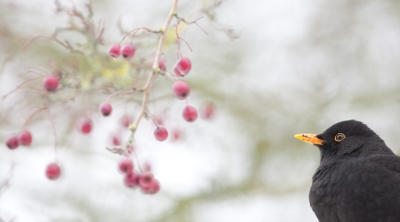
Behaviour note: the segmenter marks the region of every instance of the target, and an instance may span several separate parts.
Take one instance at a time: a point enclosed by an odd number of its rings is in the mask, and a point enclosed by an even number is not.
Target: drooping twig
[[[58,161],[57,152],[57,146],[58,142],[56,128],[54,122],[52,118],[51,113],[49,109],[46,109],[48,114],[48,118],[51,123],[53,132],[54,140],[54,153],[56,161],[57,162],[58,162],[57,159]]]
[[[3,100],[7,98],[8,96],[21,88],[26,84],[29,82],[40,79],[42,79],[42,77],[40,77],[36,78],[30,79],[24,82],[19,85],[14,89],[8,93],[3,96],[2,98]]]

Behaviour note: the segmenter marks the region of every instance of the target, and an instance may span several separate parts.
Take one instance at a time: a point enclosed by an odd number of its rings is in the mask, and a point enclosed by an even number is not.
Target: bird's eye
[[[334,139],[336,142],[340,142],[344,140],[346,137],[343,133],[337,133],[334,138]]]

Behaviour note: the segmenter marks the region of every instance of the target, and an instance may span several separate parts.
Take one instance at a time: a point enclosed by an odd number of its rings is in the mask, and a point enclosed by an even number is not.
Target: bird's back
[[[334,160],[320,165],[313,177],[313,184],[310,191],[310,203],[320,222],[400,222],[400,157],[388,154],[378,154],[364,157],[346,158]]]

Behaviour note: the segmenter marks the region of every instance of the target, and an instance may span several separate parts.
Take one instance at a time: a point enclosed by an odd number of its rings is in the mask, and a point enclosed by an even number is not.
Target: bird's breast
[[[321,165],[317,170],[313,177],[313,182],[310,191],[310,203],[319,220],[325,222],[338,221],[345,222],[349,221],[356,222],[365,222],[392,221],[391,218],[397,218],[393,221],[400,221],[400,211],[396,211],[392,210],[393,206],[400,207],[400,174],[396,172],[392,171],[381,165],[373,163],[368,159],[359,159],[351,160],[347,159],[342,161],[332,162],[328,164]]]

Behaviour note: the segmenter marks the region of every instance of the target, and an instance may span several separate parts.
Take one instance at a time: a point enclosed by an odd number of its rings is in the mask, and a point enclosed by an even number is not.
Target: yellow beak
[[[315,145],[323,145],[323,142],[325,142],[325,140],[319,139],[316,134],[298,134],[294,136],[296,138],[305,142]]]

